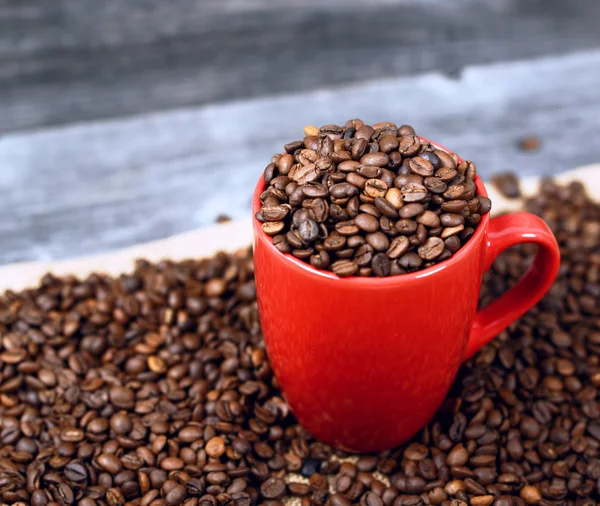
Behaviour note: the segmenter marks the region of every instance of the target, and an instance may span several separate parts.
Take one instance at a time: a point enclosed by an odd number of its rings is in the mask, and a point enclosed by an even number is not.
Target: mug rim
[[[427,268],[408,273],[382,277],[368,277],[356,276],[340,277],[331,271],[319,269],[306,262],[295,257],[289,253],[283,253],[274,246],[272,238],[263,231],[260,223],[255,216],[260,209],[260,196],[266,188],[266,183],[262,174],[261,174],[252,199],[252,218],[255,241],[261,241],[271,253],[278,255],[292,268],[322,280],[325,279],[346,284],[352,284],[375,287],[384,287],[428,277],[446,269],[460,262],[473,252],[485,235],[490,219],[490,213],[483,215],[473,234],[464,246],[448,259]],[[488,197],[485,186],[479,175],[476,174],[475,183],[479,196]],[[428,142],[437,149],[450,153],[448,149],[426,138],[418,136],[421,142]],[[464,161],[460,157],[458,161]]]

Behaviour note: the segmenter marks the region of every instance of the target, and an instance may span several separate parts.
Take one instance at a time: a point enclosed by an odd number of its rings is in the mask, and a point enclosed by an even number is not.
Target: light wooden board
[[[239,220],[233,222],[200,229],[187,233],[174,236],[167,239],[145,243],[110,253],[56,261],[24,263],[13,264],[0,267],[0,290],[10,289],[15,290],[36,286],[40,278],[47,272],[52,272],[57,275],[71,274],[84,277],[93,272],[100,272],[117,275],[131,270],[136,259],[141,258],[156,262],[163,259],[180,260],[193,257],[198,258],[209,256],[219,251],[233,251],[250,245],[252,240],[252,228],[250,220]],[[600,164],[579,168],[559,175],[556,179],[561,182],[576,180],[586,181],[588,191],[593,198],[600,200]],[[520,200],[506,200],[491,185],[487,185],[489,195],[493,202],[493,213],[499,213],[519,210],[521,206]],[[539,178],[527,178],[520,183],[524,195],[532,195],[536,192],[539,182]]]
[[[0,263],[57,259],[99,253],[148,242],[209,225],[220,212],[239,219],[249,216],[251,190],[268,160],[288,141],[300,137],[304,124],[325,124],[359,116],[368,121],[390,120],[414,124],[418,132],[477,162],[479,172],[485,177],[502,170],[515,170],[523,176],[555,174],[575,167],[600,161],[600,71],[600,50],[530,61],[519,61],[467,67],[458,78],[450,78],[438,72],[402,78],[366,81],[342,88],[318,89],[307,86],[304,92],[130,117],[125,119],[79,124],[33,132],[22,132],[0,137]],[[520,137],[534,134],[542,140],[539,152],[522,152],[517,145]],[[72,90],[66,89],[62,93],[69,98]]]

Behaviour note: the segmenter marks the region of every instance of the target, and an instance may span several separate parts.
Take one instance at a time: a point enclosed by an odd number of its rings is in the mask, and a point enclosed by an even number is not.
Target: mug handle
[[[487,245],[484,261],[484,272],[488,270],[498,255],[508,248],[521,243],[538,243],[537,254],[531,266],[524,276],[512,288],[476,313],[464,356],[465,361],[504,329],[534,306],[550,288],[557,276],[560,265],[560,250],[552,231],[542,219],[530,213],[520,212],[497,217],[490,221],[487,236]]]

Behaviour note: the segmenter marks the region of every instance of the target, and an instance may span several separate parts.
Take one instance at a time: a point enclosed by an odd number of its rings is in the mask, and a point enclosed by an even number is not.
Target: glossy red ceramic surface
[[[384,278],[339,278],[331,272],[318,270],[294,257],[280,253],[262,231],[260,223],[254,219],[254,262],[260,318],[270,361],[283,393],[298,421],[314,436],[337,447],[360,452],[377,451],[393,447],[407,440],[431,419],[442,403],[462,362],[535,304],[550,287],[558,272],[559,250],[553,234],[541,219],[525,212],[492,219],[485,215],[466,245],[447,261],[416,273]],[[539,244],[537,258],[525,277],[513,288],[481,312],[476,312],[482,275],[501,251],[522,241]],[[260,195],[266,187],[261,176],[253,200],[253,214],[260,209]],[[482,181],[476,180],[479,193],[486,195]]]

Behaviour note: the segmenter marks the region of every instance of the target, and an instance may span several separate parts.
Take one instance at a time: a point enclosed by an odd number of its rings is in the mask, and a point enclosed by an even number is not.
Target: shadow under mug
[[[558,272],[560,261],[558,244],[548,226],[538,216],[520,212],[491,219],[485,215],[466,244],[449,259],[418,272],[383,278],[340,278],[331,272],[320,270],[290,255],[279,252],[254,217],[254,258],[258,305],[268,356],[284,396],[299,423],[318,439],[345,450],[361,452],[381,451],[403,443],[430,421],[443,402],[462,363],[539,301],[551,286]],[[502,251],[519,243],[537,243],[539,252],[529,270],[516,285],[482,310],[477,310],[482,275]],[[253,198],[253,214],[260,210],[260,196],[266,187],[261,176]],[[488,196],[483,183],[478,177],[475,181],[479,195]]]

